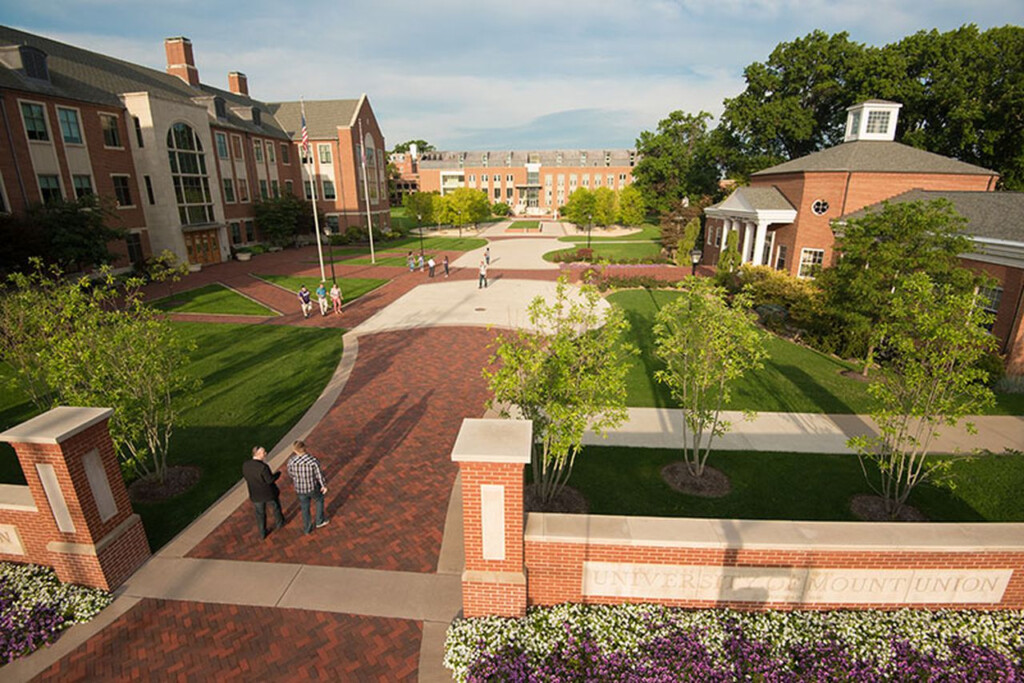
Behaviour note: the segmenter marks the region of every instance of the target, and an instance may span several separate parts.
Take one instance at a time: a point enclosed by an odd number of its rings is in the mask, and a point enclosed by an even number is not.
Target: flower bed
[[[592,606],[567,604],[549,608],[533,608],[522,620],[492,617],[458,620],[448,630],[444,663],[459,681],[634,681],[653,682],[753,680],[771,682],[794,681],[1024,681],[1024,612],[939,611],[741,612],[726,610],[684,610],[651,605]]]
[[[0,563],[0,666],[32,652],[42,645],[52,643],[62,630],[72,625],[87,622],[112,601],[112,596],[104,591],[60,582],[50,568],[31,565]]]

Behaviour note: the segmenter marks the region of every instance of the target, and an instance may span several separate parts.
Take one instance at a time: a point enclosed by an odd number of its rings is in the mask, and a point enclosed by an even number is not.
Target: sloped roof
[[[349,126],[359,106],[361,99],[306,101],[305,106],[306,121],[308,134],[311,139],[337,138],[337,128]],[[297,101],[290,102],[273,102],[266,105],[292,140],[301,140],[301,115],[302,103]]]
[[[957,212],[967,220],[966,232],[972,236],[1024,243],[1024,192],[992,192],[911,190],[886,200],[890,203],[927,202],[939,199],[945,199],[951,202]],[[882,209],[883,204],[879,203],[842,216],[837,220],[846,221],[862,217],[869,212],[876,212]]]
[[[789,201],[775,186],[767,187],[756,187],[742,186],[737,188],[727,197],[722,201],[706,208],[711,210],[720,209],[726,211],[732,210],[745,211],[797,211]]]
[[[754,173],[753,177],[802,172],[878,172],[977,175],[997,175],[994,171],[891,141],[878,141],[859,140],[840,144]]]

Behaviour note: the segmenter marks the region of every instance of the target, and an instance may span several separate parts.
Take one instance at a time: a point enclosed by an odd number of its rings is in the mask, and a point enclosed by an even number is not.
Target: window
[[[236,135],[232,135],[231,139],[232,143],[233,156],[237,159],[243,159],[242,150],[241,137]]]
[[[229,153],[226,133],[216,132],[215,135],[215,140],[218,157],[222,159],[229,159]]]
[[[506,198],[510,200],[512,199],[513,195],[513,188],[510,186],[506,188]]]
[[[784,245],[779,245],[776,266],[776,270],[785,270],[787,262],[787,247]]]
[[[249,195],[247,181],[248,180],[240,178],[237,180],[238,192],[238,200],[241,202],[249,202]]]
[[[254,224],[252,220],[247,220],[243,222],[245,226],[246,241],[251,242],[255,240]]]
[[[131,194],[129,180],[129,176],[121,175],[111,175],[115,194],[119,208],[134,206]]]
[[[824,250],[820,249],[801,249],[801,258],[798,276],[802,278],[814,277],[820,269],[823,263]]]
[[[589,176],[585,175],[583,176],[582,177],[582,186],[586,188],[587,187],[589,187]]]
[[[45,118],[45,113],[42,105],[29,103],[21,103],[22,114],[26,130],[26,134],[29,140],[42,141],[48,141],[49,139]]]
[[[332,160],[331,148],[329,144],[319,144],[317,145],[319,161],[322,164],[330,164]]]
[[[42,202],[45,204],[52,202],[61,200],[63,198],[60,188],[58,175],[39,175],[38,178]]]
[[[601,176],[599,175],[594,175],[593,179],[594,187],[597,187],[601,185]]]
[[[293,180],[285,180],[285,192],[289,195],[294,195],[293,184]]]
[[[979,301],[985,312],[993,316],[992,321],[985,325],[986,330],[991,331],[995,322],[995,316],[997,316],[1003,293],[1003,289],[997,286],[995,287],[979,287],[977,294]]]
[[[155,205],[155,199],[151,176],[145,174],[144,179],[147,194],[147,198],[150,205]]]
[[[303,181],[305,198],[308,200],[312,200],[313,196],[312,195],[312,187],[310,181]]]
[[[64,142],[72,144],[82,144],[83,140],[80,125],[79,118],[77,110],[70,109],[58,108],[57,112]]]
[[[259,163],[263,163],[263,146],[262,142],[258,140],[254,140],[253,148],[254,152],[255,161]]]
[[[884,111],[869,111],[865,129],[865,133],[883,134],[888,132],[890,112]]]
[[[260,193],[261,199],[265,200],[269,198],[269,193],[267,180],[261,179],[257,182],[259,182]]]
[[[607,187],[612,188],[614,187],[614,175],[610,174],[606,176],[606,183]]]
[[[861,118],[861,111],[852,112],[849,121],[850,125],[850,129],[846,135],[859,135],[860,122]]]
[[[626,178],[626,174],[622,173],[623,174],[619,174],[619,180],[620,186],[625,184]]]
[[[281,143],[280,146],[281,155],[280,153],[281,159],[283,164],[290,164],[290,156],[289,145],[285,143]]]
[[[235,203],[235,197],[233,180],[229,178],[223,178],[223,190],[225,202],[230,203]]]
[[[563,162],[563,156],[561,152],[556,153],[556,166],[561,166]]]
[[[80,198],[93,194],[93,187],[91,177],[88,175],[73,175],[72,178],[76,198]]]
[[[280,191],[279,184],[278,180],[272,179],[271,182],[271,192],[273,197],[276,198],[280,196]]]
[[[141,265],[144,261],[144,253],[142,247],[141,238],[140,234],[136,232],[131,232],[126,237],[126,242],[129,261],[133,264],[137,266]]]
[[[812,207],[812,212],[816,215],[820,216],[825,214],[829,210],[829,205],[827,201],[819,199],[813,202]]]
[[[268,141],[266,144],[266,148],[267,158],[270,163],[276,163],[274,143]]]
[[[501,189],[499,186],[495,186],[493,190],[495,200],[499,200],[501,195]]]
[[[487,183],[489,178],[488,175],[489,174],[482,174],[481,176],[481,180],[483,183]]]
[[[715,232],[715,247],[721,247],[724,236],[724,225],[718,227]]]
[[[231,235],[231,240],[232,244],[237,244],[242,241],[241,230],[241,226],[239,222],[232,222],[229,224]]]
[[[213,222],[214,214],[205,157],[200,139],[193,129],[185,123],[175,123],[167,133],[167,143],[172,177],[181,225],[201,224]]]
[[[118,126],[118,121],[117,116],[100,114],[100,117],[104,140],[104,145],[107,147],[120,148],[121,144]]]
[[[323,179],[322,182],[323,199],[336,199],[336,193],[334,184],[331,180]]]
[[[332,234],[338,234],[340,231],[340,227],[339,216],[335,214],[325,216],[325,220],[328,232]]]
[[[468,177],[468,182],[470,183],[474,183],[476,182],[476,178],[475,174],[470,174]]]
[[[139,148],[143,148],[144,146],[141,123],[139,117],[132,116],[137,139],[137,144]]]

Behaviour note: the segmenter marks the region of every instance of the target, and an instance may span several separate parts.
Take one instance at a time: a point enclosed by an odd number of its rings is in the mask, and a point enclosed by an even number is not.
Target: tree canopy
[[[420,139],[416,139],[396,144],[393,149],[393,153],[404,153],[408,152],[413,144],[417,145],[417,151],[420,153],[430,151],[434,151],[436,148],[432,145],[424,140]]]
[[[714,157],[708,125],[712,117],[707,111],[695,115],[676,110],[670,113],[667,118],[660,121],[656,132],[642,131],[636,143],[640,158],[633,170],[634,181],[642,193],[647,206],[662,213],[670,211],[684,196],[694,201],[704,195],[715,195],[719,193],[718,184],[720,170]]]

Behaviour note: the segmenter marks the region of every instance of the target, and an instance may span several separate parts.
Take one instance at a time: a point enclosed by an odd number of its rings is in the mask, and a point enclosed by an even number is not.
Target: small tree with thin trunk
[[[725,291],[706,278],[688,277],[680,296],[664,306],[657,312],[654,330],[657,357],[665,363],[665,368],[655,373],[655,378],[669,388],[683,412],[683,456],[689,474],[696,478],[703,476],[714,438],[726,433],[732,425],[721,418],[721,411],[730,399],[730,384],[748,371],[761,368],[765,352],[766,336],[754,323],[746,295],[734,296],[731,307],[727,302]]]
[[[700,220],[694,216],[685,226],[677,244],[675,259],[677,265],[682,266],[691,265],[690,256],[690,252],[696,247],[698,238],[700,231]]]
[[[613,307],[602,313],[599,305],[602,299],[593,287],[583,286],[578,297],[570,295],[570,287],[564,278],[559,280],[553,303],[537,296],[529,306],[529,319],[534,330],[519,329],[498,339],[490,362],[493,369],[485,369],[484,374],[494,395],[491,403],[506,417],[514,411],[533,421],[534,441],[532,463],[533,478],[540,498],[547,503],[556,497],[569,478],[585,432],[589,429],[598,433],[621,424],[625,419],[627,356],[637,353],[634,347],[621,340],[629,325],[620,309]]]
[[[979,413],[994,402],[994,396],[985,384],[988,376],[978,363],[996,344],[983,325],[991,322],[991,316],[982,309],[974,292],[965,292],[954,284],[936,284],[926,273],[917,273],[905,277],[896,285],[885,320],[875,333],[884,343],[888,359],[881,363],[879,376],[868,389],[880,406],[871,416],[880,430],[876,437],[855,437],[847,443],[856,450],[866,480],[871,489],[885,501],[886,513],[895,519],[915,487],[926,481],[950,484],[948,477],[951,461],[930,459],[928,455],[941,426],[954,426],[967,415]],[[877,474],[867,466],[867,461],[877,465]],[[967,429],[973,433],[974,426],[968,422]]]
[[[742,257],[739,251],[738,244],[738,232],[735,230],[730,230],[726,237],[725,249],[722,251],[717,264],[716,273],[716,279],[718,283],[723,285],[729,282],[732,276],[739,268],[742,264]]]

